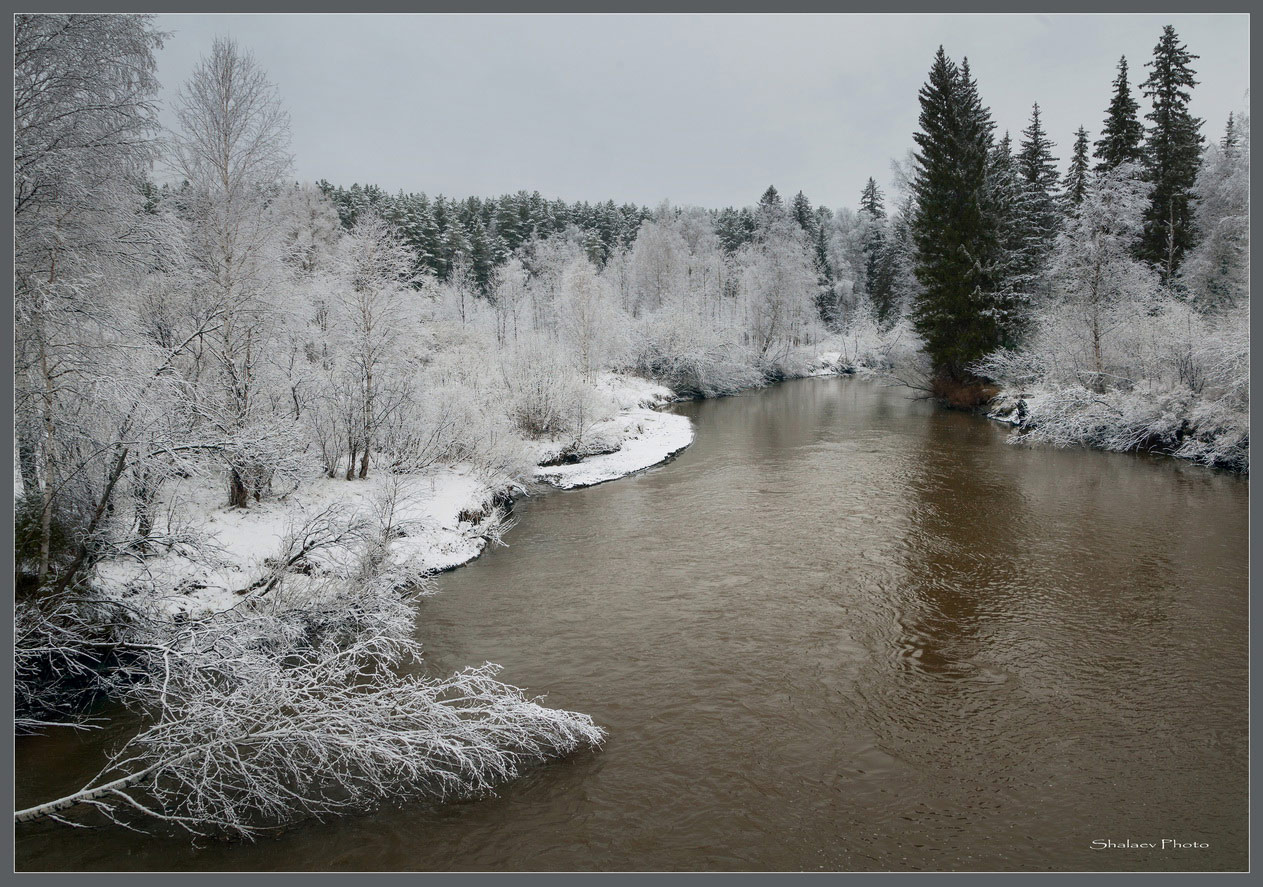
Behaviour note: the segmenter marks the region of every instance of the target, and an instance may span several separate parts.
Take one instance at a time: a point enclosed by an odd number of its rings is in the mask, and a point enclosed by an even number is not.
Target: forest
[[[863,373],[1013,425],[1013,444],[1163,453],[1216,469],[1248,472],[1249,350],[1249,114],[1208,125],[1189,111],[1198,59],[1167,26],[1139,75],[1120,59],[1099,129],[1066,134],[1066,173],[1035,103],[1021,133],[1000,132],[967,61],[938,50],[920,93],[919,128],[883,190],[873,170],[856,173],[856,208],[831,209],[759,182],[753,206],[716,208],[561,201],[530,192],[462,199],[293,179],[289,118],[277,89],[254,57],[231,39],[217,40],[180,91],[171,132],[159,126],[155,53],[164,38],[148,15],[35,15],[15,19],[15,726],[19,733],[95,728],[125,710],[140,725],[94,779],[72,794],[17,812],[15,820],[97,821],[247,838],[304,819],[366,809],[392,799],[478,797],[541,761],[601,747],[606,732],[585,714],[550,708],[497,678],[493,663],[442,676],[426,672],[417,640],[415,600],[433,592],[431,576],[471,559],[512,526],[511,502],[542,481],[566,488],[610,479],[661,461],[693,439],[686,419],[653,409],[674,399],[725,396],[793,377]]]

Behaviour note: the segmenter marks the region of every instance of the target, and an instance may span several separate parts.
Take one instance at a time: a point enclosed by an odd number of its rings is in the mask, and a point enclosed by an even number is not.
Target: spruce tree
[[[1082,203],[1088,186],[1089,172],[1089,142],[1087,130],[1081,126],[1076,132],[1076,137],[1068,170],[1063,183],[1063,196],[1067,210],[1071,211]]]
[[[1190,62],[1198,57],[1181,45],[1173,27],[1167,25],[1155,49],[1149,76],[1141,86],[1142,92],[1152,102],[1152,111],[1145,117],[1151,124],[1147,133],[1144,162],[1145,176],[1152,189],[1144,220],[1144,229],[1139,246],[1139,255],[1157,267],[1164,281],[1172,280],[1187,251],[1194,244],[1193,191],[1200,163],[1203,138],[1200,131],[1202,121],[1189,113],[1190,89],[1197,84]]]
[[[883,196],[874,179],[870,177],[861,193],[860,202],[860,221],[862,226],[861,243],[864,262],[864,289],[873,301],[879,316],[884,318],[887,314],[889,307],[884,295],[878,292],[879,267],[884,248],[886,230]]]
[[[1008,319],[997,301],[987,265],[997,246],[994,222],[983,209],[994,124],[980,98],[976,83],[970,75],[967,60],[958,68],[940,47],[920,95],[919,131],[913,136],[919,149],[914,155],[913,189],[917,203],[911,229],[918,253],[915,271],[922,288],[914,309],[914,322],[933,365],[940,392],[947,393],[952,386],[976,382],[970,368],[973,363],[1005,342]]]
[[[1227,121],[1224,135],[1220,142],[1220,146],[1224,153],[1230,155],[1234,153],[1239,143],[1239,138],[1234,114],[1230,111]]]
[[[1047,137],[1041,123],[1039,104],[1033,106],[1030,123],[1024,131],[1020,149],[1015,159],[1023,184],[1025,235],[1030,247],[1032,260],[1037,264],[1041,263],[1055,240],[1060,220],[1058,203],[1059,177],[1056,165],[1057,158],[1052,155],[1053,144]]]
[[[755,214],[756,230],[759,237],[763,238],[774,227],[786,219],[787,215],[783,201],[774,186],[769,186],[760,198]]]
[[[1124,162],[1140,162],[1143,156],[1142,143],[1144,135],[1144,128],[1137,115],[1139,106],[1131,93],[1128,78],[1128,68],[1126,57],[1121,57],[1118,68],[1118,74],[1113,83],[1114,91],[1102,130],[1102,137],[1095,144],[1095,156],[1099,161],[1096,167],[1096,172],[1105,172]]]
[[[809,200],[802,191],[799,191],[791,201],[790,214],[808,236],[813,238],[815,231],[815,220],[812,208]]]
[[[867,213],[873,219],[885,218],[885,213],[883,205],[883,195],[875,180],[871,176],[867,181],[861,194],[860,203],[860,210]]]
[[[1034,210],[1037,206],[1030,188],[1012,151],[1010,135],[1006,132],[992,152],[989,164],[985,202],[986,215],[995,226],[995,242],[988,266],[996,303],[1015,316],[1017,306],[1027,303],[1037,278],[1042,259],[1041,242],[1032,232],[1038,232]],[[1009,326],[1014,329],[1018,319],[1013,315]]]

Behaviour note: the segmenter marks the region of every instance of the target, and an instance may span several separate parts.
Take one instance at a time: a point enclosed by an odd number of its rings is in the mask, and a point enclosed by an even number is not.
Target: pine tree
[[[1230,111],[1227,121],[1224,135],[1220,142],[1220,147],[1225,153],[1230,155],[1235,151],[1239,143],[1239,138],[1234,114]]]
[[[984,201],[994,125],[969,71],[967,60],[958,68],[940,47],[919,97],[921,107],[914,166],[913,189],[917,202],[911,228],[917,251],[916,275],[922,287],[914,309],[914,322],[932,362],[940,393],[977,381],[969,368],[974,362],[1006,342],[1009,319],[1004,305],[998,302],[986,267],[997,246],[994,221],[986,216]]]
[[[887,233],[879,259],[877,275],[870,296],[877,309],[879,321],[887,327],[897,320],[905,306],[914,304],[919,295],[918,283],[915,273],[915,246],[910,228],[910,221],[915,213],[914,198],[909,194],[904,204],[889,220]]]
[[[1023,179],[1026,205],[1027,236],[1030,242],[1035,260],[1039,262],[1051,248],[1056,236],[1060,220],[1058,201],[1059,177],[1056,165],[1057,158],[1052,155],[1053,144],[1047,137],[1041,125],[1039,104],[1033,106],[1030,123],[1023,133],[1020,150],[1016,157],[1017,167]]]
[[[817,299],[817,309],[821,318],[827,322],[837,311],[836,275],[829,257],[829,231],[831,227],[832,213],[828,208],[822,206],[815,210],[813,220],[812,251],[813,263],[817,273],[819,289]]]
[[[995,249],[990,258],[989,271],[995,291],[1006,301],[1015,305],[1026,302],[1037,278],[1042,256],[1040,239],[1035,234],[1039,229],[1035,212],[1038,206],[1018,161],[1013,155],[1010,136],[1007,131],[991,153],[986,192],[986,213],[996,227]]]
[[[874,179],[870,177],[867,181],[861,194],[860,203],[860,209],[874,219],[886,218],[883,203],[883,195]]]
[[[1141,162],[1143,155],[1142,144],[1144,128],[1137,116],[1139,105],[1132,96],[1128,80],[1128,68],[1126,57],[1121,57],[1117,76],[1113,83],[1114,91],[1102,130],[1102,138],[1095,143],[1095,156],[1099,161],[1096,167],[1097,172],[1107,171],[1124,162]]]
[[[810,237],[814,237],[815,231],[815,220],[812,208],[809,200],[802,191],[799,191],[791,201],[790,214],[806,234]]]
[[[732,255],[748,241],[748,233],[737,210],[729,207],[721,211],[716,218],[715,225],[716,232],[725,251]]]
[[[1157,268],[1164,281],[1172,280],[1186,253],[1194,243],[1193,191],[1200,163],[1203,136],[1199,133],[1202,121],[1189,113],[1190,89],[1197,84],[1190,62],[1198,57],[1181,45],[1173,27],[1167,25],[1155,49],[1149,76],[1141,86],[1142,92],[1152,103],[1152,110],[1145,118],[1151,122],[1145,145],[1145,177],[1152,189],[1138,254]]]
[[[1067,210],[1071,211],[1082,203],[1088,186],[1089,170],[1089,160],[1088,153],[1089,145],[1088,132],[1081,125],[1076,132],[1076,138],[1068,170],[1063,183],[1063,195]]]
[[[870,176],[860,196],[861,247],[863,255],[864,273],[864,291],[873,299],[880,317],[885,317],[889,307],[884,297],[879,297],[877,292],[880,262],[884,249],[886,230],[883,196],[874,179]]]
[[[755,228],[759,238],[766,237],[767,233],[787,218],[786,208],[780,196],[774,186],[769,186],[760,198],[755,214]]]

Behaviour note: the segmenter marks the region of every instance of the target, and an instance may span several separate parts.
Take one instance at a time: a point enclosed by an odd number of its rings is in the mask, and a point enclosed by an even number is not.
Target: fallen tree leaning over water
[[[15,812],[15,823],[47,819],[80,826],[84,811],[133,829],[146,818],[195,833],[247,837],[299,820],[367,809],[383,801],[423,798],[439,800],[482,795],[530,765],[602,743],[604,732],[586,715],[547,708],[494,678],[500,667],[488,663],[438,680],[407,672],[420,662],[420,645],[412,638],[415,616],[412,597],[427,590],[423,584],[391,567],[370,534],[359,551],[361,567],[351,577],[322,575],[311,568],[278,574],[275,582],[247,594],[236,607],[201,620],[181,621],[134,611],[114,625],[113,668],[98,677],[104,690],[140,713],[148,725],[125,743],[92,781],[67,796]]]

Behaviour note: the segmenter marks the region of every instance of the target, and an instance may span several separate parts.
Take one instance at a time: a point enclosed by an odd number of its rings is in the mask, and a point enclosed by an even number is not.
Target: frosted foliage
[[[1249,300],[1249,220],[1250,138],[1249,115],[1242,113],[1233,117],[1238,143],[1232,146],[1209,145],[1194,189],[1197,195],[1195,217],[1201,240],[1190,253],[1182,270],[1182,281],[1199,304],[1211,310]]]
[[[147,820],[197,833],[247,837],[297,820],[361,810],[390,799],[444,799],[482,795],[533,764],[602,742],[603,733],[587,716],[548,708],[494,678],[499,667],[488,664],[436,679],[399,670],[418,662],[419,648],[410,638],[413,611],[406,602],[383,591],[336,595],[315,601],[279,597],[186,626],[137,625],[123,643],[137,655],[117,691],[153,722],[122,745],[98,777],[73,795],[17,813],[17,822],[46,817],[79,822],[86,811],[133,828]]]
[[[1005,386],[994,412],[1020,425],[1019,441],[1059,446],[1088,445],[1114,451],[1142,449],[1168,452],[1212,466],[1245,469],[1248,465],[1248,299],[1215,298],[1211,309],[1198,292],[1185,297],[1161,286],[1154,271],[1131,253],[1145,206],[1145,189],[1128,163],[1092,181],[1084,201],[1059,239],[1051,263],[1054,285],[1053,302],[1036,314],[1029,339],[1020,351],[1002,351],[987,358],[979,369]],[[1211,155],[1208,167],[1219,162]]]

